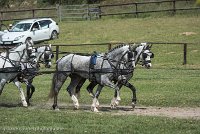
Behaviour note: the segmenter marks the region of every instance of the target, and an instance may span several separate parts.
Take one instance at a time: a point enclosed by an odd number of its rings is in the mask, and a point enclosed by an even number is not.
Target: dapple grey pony
[[[28,44],[20,44],[15,47],[11,49],[6,52],[2,52],[0,55],[0,71],[1,69],[0,77],[0,94],[1,96],[4,87],[7,82],[9,82],[13,81],[15,85],[16,85],[20,92],[20,96],[22,101],[23,106],[27,107],[27,102],[26,102],[22,87],[21,88],[20,82],[16,79],[14,79],[18,77],[18,74],[22,73],[21,72],[21,63],[30,62],[36,62],[36,59],[32,58],[34,59],[30,58],[34,56],[33,54],[32,56],[32,48],[33,48],[31,43],[26,43]]]
[[[32,85],[33,80],[38,73],[40,67],[40,63],[44,64],[46,68],[50,68],[52,64],[51,61],[52,58],[54,57],[53,52],[50,43],[50,45],[47,45],[34,48],[34,50],[33,50],[35,54],[36,60],[38,62],[33,63],[31,62],[21,63],[22,70],[21,77],[20,81],[25,83],[27,86],[27,95],[26,100],[29,106],[30,104],[30,100],[35,90],[35,88],[33,84]]]
[[[146,43],[143,43],[139,44],[134,44],[134,46],[137,46],[134,53],[135,65],[140,64],[144,66],[149,69],[152,65],[151,62],[151,58],[155,57],[154,56],[154,55],[150,50],[151,46]],[[135,69],[131,70],[133,71],[128,71],[130,72],[126,75],[122,75],[124,76],[122,80],[118,82],[118,86],[120,90],[123,85],[131,89],[132,93],[132,107],[134,108],[136,104],[136,89],[132,84],[128,82],[133,76],[133,73]],[[87,89],[89,93],[92,97],[99,96],[102,89],[103,88],[97,88],[100,90],[97,90],[96,94],[93,93],[93,89],[98,83],[96,81],[92,81],[87,87]],[[80,93],[80,90],[82,86],[86,80],[86,79],[83,78],[79,83],[76,88],[76,93],[78,97]],[[116,91],[113,100],[112,98],[111,104],[111,108],[115,108],[119,103],[120,102],[116,101],[117,94]],[[124,67],[124,69],[132,69],[129,67]],[[96,106],[98,107],[99,103],[97,102]],[[117,82],[116,78],[115,80],[114,78],[113,81]]]
[[[69,76],[71,77],[71,81],[68,87],[67,86],[67,90],[74,104],[75,108],[79,108],[79,104],[77,99],[73,92],[74,86],[75,88],[81,79],[81,78],[85,78],[91,80],[95,77],[96,82],[101,85],[110,87],[114,89],[118,92],[119,88],[118,88],[116,83],[115,85],[112,81],[115,76],[118,80],[118,77],[122,75],[120,74],[119,70],[122,64],[128,64],[132,66],[136,65],[135,64],[133,60],[128,58],[128,54],[129,55],[133,54],[133,48],[129,45],[124,44],[116,47],[111,50],[107,53],[105,57],[98,57],[96,61],[96,64],[94,70],[90,68],[90,63],[91,57],[89,56],[84,56],[72,54],[67,55],[61,58],[57,61],[57,65],[56,67],[58,72],[55,73],[52,80],[52,85],[49,97],[54,97],[54,100],[53,109],[58,109],[57,102],[57,97],[60,89],[67,78]],[[92,105],[92,110],[95,111],[98,110]],[[118,94],[116,99],[120,99]],[[94,98],[93,103],[96,99],[98,98]],[[76,77],[77,75],[82,77]]]

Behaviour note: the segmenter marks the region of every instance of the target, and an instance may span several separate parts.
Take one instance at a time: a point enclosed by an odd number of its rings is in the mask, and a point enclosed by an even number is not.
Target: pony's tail
[[[52,80],[52,84],[50,90],[49,96],[47,97],[52,98],[55,96],[55,86],[57,73],[56,72],[53,76]]]

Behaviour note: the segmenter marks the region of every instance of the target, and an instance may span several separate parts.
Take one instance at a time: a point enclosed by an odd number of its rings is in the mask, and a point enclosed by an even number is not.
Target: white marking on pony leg
[[[22,104],[24,107],[28,107],[28,105],[26,101],[24,93],[22,88],[21,87],[20,83],[18,82],[20,81],[17,81],[13,83],[17,86],[17,87],[19,90],[22,103]]]
[[[96,107],[100,107],[98,106],[100,105],[98,99],[96,102]]]
[[[132,108],[134,109],[136,105],[136,103],[132,102]]]
[[[93,102],[91,106],[91,111],[95,112],[99,112],[96,106],[96,105],[98,101],[96,97],[95,99],[94,97]]]
[[[117,95],[116,99],[117,101],[121,101],[120,95],[119,91],[117,91]]]
[[[111,109],[115,109],[119,104],[119,100],[115,97],[111,100],[111,105],[110,103]]]
[[[110,103],[111,109],[117,108],[116,107],[116,103],[115,105],[116,100],[115,96],[111,101],[111,105]]]
[[[93,111],[94,112],[99,112],[99,110],[95,107]]]
[[[76,109],[79,109],[79,104],[78,100],[75,95],[72,95],[71,99],[72,99],[74,106]]]

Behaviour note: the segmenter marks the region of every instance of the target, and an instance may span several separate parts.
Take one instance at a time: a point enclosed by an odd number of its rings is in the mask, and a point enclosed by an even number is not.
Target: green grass
[[[60,33],[60,39],[50,42],[56,44],[77,44],[90,43],[113,42],[146,42],[144,41],[151,42],[190,42],[199,43],[200,19],[198,16],[184,17],[177,16],[175,17],[170,17],[154,18],[148,17],[150,18],[138,18],[140,19],[135,18],[115,19],[103,19],[94,21],[66,22],[59,23],[60,27],[62,27]],[[192,32],[197,33],[194,35],[186,36],[180,34],[184,32]]]
[[[105,114],[98,114],[89,112],[81,111],[71,111],[73,110],[58,112],[47,110],[32,110],[20,108],[11,108],[7,111],[6,116],[3,110],[7,110],[7,108],[1,108],[0,115],[1,113],[1,118],[0,123],[5,125],[2,125],[0,127],[2,133],[28,133],[32,134],[39,133],[73,133],[71,134],[80,133],[113,133],[111,134],[120,133],[134,133],[138,134],[142,133],[145,134],[149,134],[153,133],[158,134],[162,133],[165,134],[185,134],[198,133],[200,130],[199,126],[200,122],[199,120],[185,120],[165,118],[154,117],[136,116],[128,116],[124,115],[122,116],[112,115],[111,113]],[[13,129],[15,130],[8,130]]]
[[[20,100],[18,91],[12,84],[6,85],[5,90],[0,99],[1,105],[4,104],[0,108],[0,124],[0,128],[3,133],[11,133],[9,132],[18,133],[62,133],[66,132],[71,133],[145,133],[178,133],[183,134],[196,133],[200,132],[199,128],[200,122],[199,120],[185,119],[177,119],[161,117],[154,117],[130,115],[113,115],[112,113],[118,112],[116,110],[112,110],[109,112],[103,113],[103,111],[98,114],[93,113],[83,109],[74,111],[72,107],[65,106],[73,103],[65,90],[68,80],[60,91],[58,103],[61,105],[61,111],[57,112],[51,109],[51,102],[48,102],[48,96],[52,75],[46,75],[46,77],[42,76],[37,77],[34,82],[36,86],[36,91],[32,99],[32,105],[29,109],[19,107]],[[198,82],[200,74],[200,70],[176,69],[142,69],[138,68],[135,73],[135,77],[131,81],[137,89],[138,101],[138,106],[182,107],[199,107],[200,101],[199,97],[200,95]],[[99,98],[101,104],[110,104],[113,94],[113,90],[109,88],[105,88]],[[131,92],[126,88],[121,89],[121,96],[122,100],[120,105],[130,106],[131,102]],[[81,91],[80,105],[86,104],[90,105],[92,101],[85,89],[88,83],[86,83]]]
[[[192,16],[188,17],[178,16],[173,17],[153,18],[143,18],[135,19],[137,18],[114,19],[105,19],[94,21],[68,22],[63,22],[59,24],[61,28],[59,40],[50,41],[49,43],[56,44],[82,44],[89,43],[122,42],[176,42],[195,43],[188,45],[188,49],[187,59],[189,67],[195,67],[195,68],[199,66],[200,60],[198,60],[200,47],[199,35],[200,27],[200,20],[199,16]],[[159,67],[176,67],[183,64],[183,45],[175,45],[171,44],[167,45],[159,44],[154,44],[152,50],[155,53],[154,66]],[[96,45],[98,46],[92,46],[66,47],[62,47],[61,51],[77,52],[86,53],[92,53],[93,51],[102,52],[107,51],[108,47],[106,46]],[[183,34],[185,32],[193,32],[194,34],[188,36]]]
[[[50,41],[47,43],[58,44],[74,44],[91,43],[114,42],[188,42],[197,44],[189,44],[187,57],[188,61],[188,65],[182,65],[183,61],[183,45],[167,45],[159,44],[152,47],[155,57],[152,62],[153,68],[148,70],[138,65],[135,71],[134,77],[130,81],[137,89],[138,106],[176,107],[200,107],[199,77],[200,79],[200,52],[199,32],[200,30],[200,18],[197,16],[186,17],[175,16],[175,17],[127,19],[105,19],[94,21],[68,22],[59,23],[61,31],[59,40]],[[61,112],[56,112],[51,109],[51,101],[49,102],[47,98],[51,84],[52,74],[37,76],[33,83],[36,87],[36,91],[32,99],[32,106],[27,109],[19,106],[20,101],[19,92],[13,84],[7,84],[2,95],[0,97],[0,131],[3,133],[93,133],[171,133],[187,133],[199,133],[199,129],[200,121],[191,119],[180,119],[160,117],[156,117],[129,115],[112,115],[118,111],[114,110],[105,113],[101,112],[97,114],[84,109],[74,111],[72,107],[68,107],[72,102],[66,91],[69,80],[64,84],[60,92],[58,102],[61,106]],[[107,51],[107,46],[84,46],[80,47],[62,47],[62,51],[91,53],[94,51],[103,52]],[[104,88],[99,98],[100,104],[109,104],[113,96],[113,90],[109,88]],[[127,88],[123,87],[121,90],[121,100],[120,105],[130,106],[131,102],[131,91]],[[91,104],[92,100],[85,89],[88,84],[87,81],[81,91],[80,104]],[[197,34],[187,36],[179,34],[185,32],[193,32]],[[62,104],[68,105],[63,108]]]

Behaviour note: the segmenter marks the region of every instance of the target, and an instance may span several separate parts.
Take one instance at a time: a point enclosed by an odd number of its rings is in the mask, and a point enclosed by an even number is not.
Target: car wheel
[[[55,31],[52,31],[51,36],[52,41],[53,40],[58,38],[58,34],[57,31],[53,30]]]
[[[26,39],[25,41],[26,45],[27,43],[31,43],[33,46],[33,41],[30,37]]]

